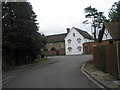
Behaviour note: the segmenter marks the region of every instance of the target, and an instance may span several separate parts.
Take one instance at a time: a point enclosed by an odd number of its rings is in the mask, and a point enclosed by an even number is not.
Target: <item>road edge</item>
[[[26,71],[26,70],[19,69],[21,70],[19,71],[18,71],[15,72],[11,75],[3,79],[1,80],[3,81],[0,81],[2,84],[2,86],[9,82],[10,81],[16,78],[19,73]],[[62,60],[55,60],[57,61],[46,62],[44,63],[40,63],[40,65],[44,65],[57,63],[58,62]],[[27,65],[26,66],[26,67],[30,65],[29,64]],[[35,64],[34,62],[33,64]]]
[[[83,64],[81,68],[81,70],[85,76],[89,79],[96,85],[100,88],[107,90],[112,90],[110,88],[105,85],[101,82],[99,81],[92,75],[84,68],[85,64]]]

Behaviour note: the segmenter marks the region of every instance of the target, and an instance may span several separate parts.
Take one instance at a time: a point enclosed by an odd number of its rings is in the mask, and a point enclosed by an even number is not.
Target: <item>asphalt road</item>
[[[57,62],[42,66],[38,65],[35,67],[29,69],[24,72],[22,72],[14,79],[4,85],[3,88],[96,88],[97,86],[92,83],[82,72],[80,69],[83,63],[93,58],[92,55],[84,55],[80,56],[57,56],[49,57],[49,60],[60,60]]]

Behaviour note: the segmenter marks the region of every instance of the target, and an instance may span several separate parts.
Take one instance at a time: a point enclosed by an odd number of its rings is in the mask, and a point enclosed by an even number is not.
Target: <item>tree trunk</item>
[[[103,23],[103,28],[102,29],[99,33],[98,40],[98,42],[101,42],[104,34],[105,29],[105,25]]]
[[[96,34],[96,27],[94,25],[94,31],[93,36],[94,34],[94,40],[97,41]]]

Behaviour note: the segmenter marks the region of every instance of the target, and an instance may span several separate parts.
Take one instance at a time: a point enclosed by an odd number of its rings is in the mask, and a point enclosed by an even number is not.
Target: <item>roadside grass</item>
[[[39,58],[34,60],[36,61],[34,62],[39,63],[44,63],[48,61],[48,58]]]
[[[87,62],[86,61],[85,68],[86,69],[91,72],[94,72],[100,70],[93,65],[93,60],[91,60]]]
[[[11,71],[9,70],[14,70],[24,67],[31,65],[33,65],[33,66],[37,63],[44,63],[48,61],[48,58],[38,58],[34,60],[36,61],[35,62],[27,64],[25,64],[17,66],[11,66],[13,65],[6,67],[8,68],[2,68],[2,72]]]
[[[110,81],[117,80],[118,79],[117,75],[113,74],[110,74],[102,71],[98,68],[93,65],[93,60],[91,60],[87,62],[86,63],[84,67],[87,71],[96,76],[98,76],[104,80],[106,81]]]

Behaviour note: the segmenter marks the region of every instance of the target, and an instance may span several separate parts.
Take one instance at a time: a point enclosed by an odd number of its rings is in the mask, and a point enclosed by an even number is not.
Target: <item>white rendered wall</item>
[[[105,40],[112,39],[111,35],[110,34],[106,28],[104,32],[105,34],[103,36],[102,40]],[[106,33],[107,35],[108,36],[105,35]]]
[[[83,53],[83,48],[82,44],[85,42],[88,42],[89,40],[84,38],[78,31],[73,28],[72,29],[68,34],[65,39],[65,47],[66,55],[79,55]],[[77,47],[80,46],[82,47],[81,51],[78,51]],[[68,47],[72,47],[72,51],[70,52],[69,53]],[[69,44],[67,40],[69,39],[73,40],[71,42],[71,44]],[[77,41],[78,38],[82,39],[81,40],[81,41],[79,44]],[[74,38],[73,33],[75,33],[75,37]]]

